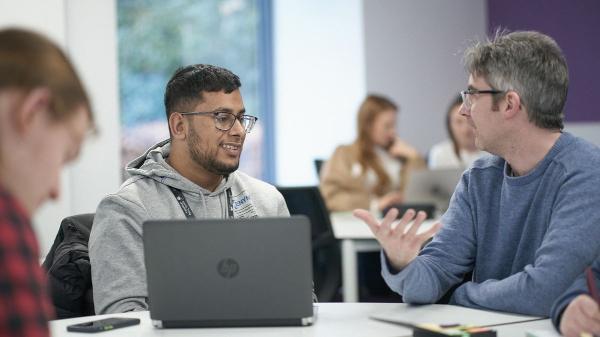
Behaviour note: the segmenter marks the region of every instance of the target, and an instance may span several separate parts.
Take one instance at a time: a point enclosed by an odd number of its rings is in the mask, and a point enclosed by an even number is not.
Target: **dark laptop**
[[[451,169],[417,170],[411,171],[404,194],[406,199],[405,203],[416,205],[433,204],[440,215],[447,210],[451,197],[464,171],[462,168],[453,168]]]
[[[311,250],[309,221],[304,215],[285,218],[221,219],[146,221],[143,235],[150,315],[154,325],[163,328],[249,326],[269,326],[310,325],[313,321]]]

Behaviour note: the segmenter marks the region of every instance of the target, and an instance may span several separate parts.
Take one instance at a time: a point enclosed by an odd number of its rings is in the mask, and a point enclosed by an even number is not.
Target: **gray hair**
[[[524,31],[508,33],[499,29],[492,40],[476,43],[465,51],[463,60],[467,71],[471,75],[484,78],[494,89],[505,91],[511,90],[517,92],[521,99],[521,103],[527,108],[529,121],[541,128],[548,129],[563,129],[563,123],[564,115],[563,110],[567,95],[569,81],[566,60],[559,46],[551,37],[535,31]]]

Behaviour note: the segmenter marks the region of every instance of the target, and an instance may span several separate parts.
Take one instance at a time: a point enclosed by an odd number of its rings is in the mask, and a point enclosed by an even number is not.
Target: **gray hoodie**
[[[169,186],[181,190],[196,218],[227,218],[229,214],[226,190],[230,190],[234,218],[281,216],[290,216],[286,204],[282,196],[275,187],[238,171],[231,174],[212,192],[204,189],[179,174],[165,161],[170,151],[170,141],[166,140],[152,147],[144,154],[127,165],[127,171],[132,177],[123,183],[118,192],[107,196],[102,200],[97,209],[89,242],[89,251],[92,268],[93,295],[96,314],[101,314],[148,309],[146,275],[143,256],[142,225],[144,221],[152,219],[185,219],[185,215]]]

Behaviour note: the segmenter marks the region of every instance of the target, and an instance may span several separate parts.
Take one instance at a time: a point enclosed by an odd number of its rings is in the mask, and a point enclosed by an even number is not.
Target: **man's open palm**
[[[414,210],[410,209],[406,211],[396,226],[392,225],[398,215],[398,210],[394,208],[387,213],[382,221],[378,222],[371,213],[363,209],[358,209],[354,210],[353,215],[367,224],[384,250],[388,258],[390,263],[395,269],[400,270],[407,266],[417,255],[424,243],[432,237],[442,227],[439,222],[435,223],[432,227],[421,233],[417,233],[419,228],[428,215],[421,210],[417,215]],[[414,222],[407,231],[406,228],[414,219]]]

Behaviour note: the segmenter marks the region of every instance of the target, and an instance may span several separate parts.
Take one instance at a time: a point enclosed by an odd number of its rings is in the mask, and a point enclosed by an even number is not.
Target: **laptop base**
[[[314,317],[306,317],[299,319],[275,319],[253,320],[210,320],[188,321],[170,321],[152,320],[153,326],[157,328],[201,328],[224,327],[265,327],[298,326],[308,326],[314,323]]]

